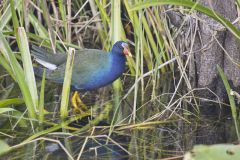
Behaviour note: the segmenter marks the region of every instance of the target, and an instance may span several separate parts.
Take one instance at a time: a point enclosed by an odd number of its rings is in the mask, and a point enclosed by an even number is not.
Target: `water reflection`
[[[72,157],[75,159],[79,158],[80,159],[107,159],[120,160],[124,160],[129,158],[129,155],[127,150],[128,142],[127,144],[128,138],[129,137],[118,135],[119,136],[114,135],[113,138],[109,138],[105,135],[99,135],[101,136],[80,137],[76,137],[68,138],[67,140],[71,145],[70,154],[74,156]],[[45,147],[45,151],[42,156],[43,159],[52,159],[61,160],[68,159],[68,157],[65,151],[56,143],[54,143],[50,142],[52,143],[47,143]],[[60,140],[63,144],[64,142],[64,137]]]

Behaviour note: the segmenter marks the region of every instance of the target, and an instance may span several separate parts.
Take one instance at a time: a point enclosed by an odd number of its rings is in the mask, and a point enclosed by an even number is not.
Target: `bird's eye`
[[[121,44],[122,49],[123,48],[128,47],[128,44],[124,42],[122,43]]]

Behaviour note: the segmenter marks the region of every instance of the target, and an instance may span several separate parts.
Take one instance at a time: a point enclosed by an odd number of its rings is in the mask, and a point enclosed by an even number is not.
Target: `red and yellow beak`
[[[126,43],[122,44],[122,45],[124,49],[123,52],[125,56],[133,57],[132,56],[132,55],[130,51],[129,50],[128,44]]]

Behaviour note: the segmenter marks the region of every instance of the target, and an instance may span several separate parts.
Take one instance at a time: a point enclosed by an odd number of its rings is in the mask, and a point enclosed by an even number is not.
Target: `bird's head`
[[[112,53],[117,54],[123,55],[124,56],[128,56],[132,57],[132,55],[130,51],[129,52],[129,47],[127,43],[123,41],[118,41],[113,45],[112,52]]]

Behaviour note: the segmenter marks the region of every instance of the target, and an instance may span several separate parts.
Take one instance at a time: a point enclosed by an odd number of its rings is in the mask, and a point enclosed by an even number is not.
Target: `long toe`
[[[83,116],[84,117],[90,115],[90,114],[87,107],[82,101],[79,96],[78,92],[76,91],[75,91],[72,97],[71,102],[72,102],[72,106],[73,110],[72,108],[74,114],[79,114]]]

